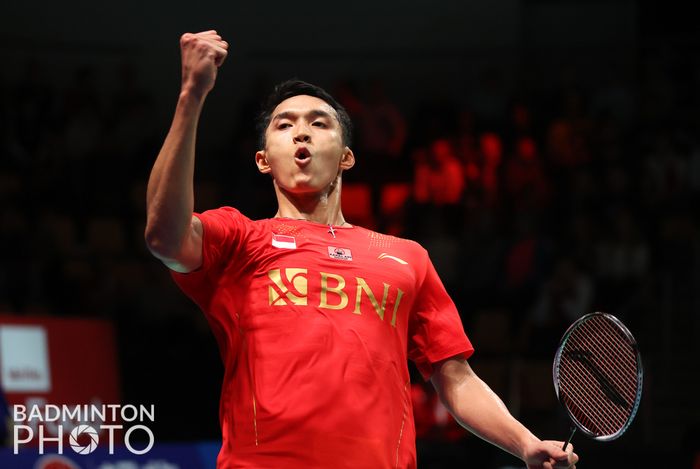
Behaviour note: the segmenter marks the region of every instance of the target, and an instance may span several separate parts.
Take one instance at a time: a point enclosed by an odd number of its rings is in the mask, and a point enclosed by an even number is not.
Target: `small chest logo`
[[[330,246],[328,246],[328,251],[329,257],[341,260],[352,261],[352,254],[350,249]]]
[[[296,249],[297,247],[295,238],[291,236],[282,235],[276,234],[272,234],[272,246],[282,249]]]

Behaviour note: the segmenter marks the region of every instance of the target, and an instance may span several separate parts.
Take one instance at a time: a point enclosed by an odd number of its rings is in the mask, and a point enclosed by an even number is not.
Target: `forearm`
[[[444,370],[436,385],[442,401],[457,421],[472,433],[523,460],[527,446],[540,440],[512,416],[502,401],[467,365],[466,370],[459,368],[450,369],[448,363],[448,369]]]
[[[196,133],[204,98],[184,90],[180,95],[171,126],[151,172],[147,189],[147,214],[146,239],[149,247],[157,256],[171,256],[180,246],[189,229],[194,208],[194,191],[193,187]]]

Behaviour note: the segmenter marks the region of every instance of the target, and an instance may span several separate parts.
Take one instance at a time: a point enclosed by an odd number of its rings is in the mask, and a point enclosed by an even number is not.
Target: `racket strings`
[[[637,365],[634,351],[620,331],[607,321],[600,321],[590,320],[585,323],[583,327],[590,326],[590,332],[583,330],[582,334],[590,333],[591,339],[590,343],[592,354],[600,359],[595,362],[602,367],[605,374],[615,384],[615,388],[620,392],[628,391],[624,399],[627,403],[631,403],[635,398],[637,381],[636,376]],[[594,339],[600,336],[600,340]],[[620,343],[626,346],[620,347]]]
[[[614,435],[625,428],[633,414],[636,403],[638,383],[636,353],[629,340],[614,324],[602,316],[595,316],[584,322],[570,334],[565,343],[560,358],[558,377],[562,400],[579,423],[596,436]]]
[[[605,335],[599,340],[595,337],[600,335],[601,330],[596,331],[584,331],[569,341],[571,353],[576,353],[579,359],[573,359],[566,355],[570,366],[573,380],[569,389],[579,389],[572,395],[570,400],[578,400],[577,404],[588,404],[576,406],[579,416],[585,417],[597,432],[609,433],[616,431],[627,420],[627,413],[625,408],[629,408],[629,404],[620,405],[620,399],[628,403],[631,399],[620,398],[620,384],[618,368],[612,367],[613,363],[602,363],[594,358],[610,352]],[[596,334],[589,336],[583,332]]]
[[[611,372],[610,367],[599,367],[600,363],[593,361],[594,354],[600,353],[600,344],[590,340],[580,341],[573,340],[570,345],[575,346],[576,353],[580,354],[582,350],[589,353],[591,358],[586,355],[580,356],[578,360],[570,360],[571,371],[574,381],[569,389],[577,389],[575,384],[579,384],[580,389],[572,395],[570,400],[576,400],[583,403],[587,396],[590,401],[586,407],[576,405],[579,416],[584,417],[592,424],[601,418],[595,418],[605,416],[608,418],[601,420],[602,424],[594,425],[594,427],[599,427],[599,431],[606,432],[613,431],[625,422],[627,415],[624,409],[629,407],[630,396],[620,398],[619,390],[620,384],[617,373]],[[619,404],[621,400],[625,401],[623,405]]]

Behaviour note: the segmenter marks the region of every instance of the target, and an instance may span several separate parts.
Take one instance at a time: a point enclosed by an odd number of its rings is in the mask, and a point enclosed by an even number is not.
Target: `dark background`
[[[580,306],[579,315],[599,310],[620,316],[639,341],[646,370],[643,401],[634,425],[619,441],[596,444],[579,435],[574,441],[587,467],[689,467],[698,447],[697,371],[700,294],[698,196],[700,189],[700,36],[694,15],[680,4],[626,1],[369,2],[365,0],[345,4],[273,2],[125,2],[15,3],[2,9],[0,30],[0,310],[20,315],[41,314],[108,318],[118,330],[123,402],[157,405],[157,441],[189,441],[219,438],[218,403],[222,369],[214,340],[198,309],[173,285],[165,268],[146,251],[143,240],[146,179],[170,123],[179,87],[179,35],[216,28],[232,46],[202,115],[197,151],[197,210],[232,204],[252,218],[273,216],[276,205],[269,180],[255,171],[253,121],[260,99],[280,80],[295,76],[324,86],[355,111],[357,167],[345,177],[347,184],[368,182],[377,189],[396,182],[419,194],[418,173],[429,167],[450,171],[436,159],[434,141],[445,141],[463,173],[459,198],[447,202],[411,195],[398,211],[384,212],[379,201],[350,220],[420,241],[428,248],[478,350],[471,363],[500,394],[513,413],[541,437],[564,439],[569,428],[556,403],[551,383],[551,357],[571,315],[570,303]],[[418,442],[421,467],[457,467],[467,460],[475,467],[502,467],[518,463],[471,436],[447,437],[435,426]],[[366,123],[386,113],[384,141],[405,131],[391,157],[368,144]],[[489,141],[501,145],[492,184],[485,180]],[[524,161],[517,148],[523,139],[533,145],[535,156]]]

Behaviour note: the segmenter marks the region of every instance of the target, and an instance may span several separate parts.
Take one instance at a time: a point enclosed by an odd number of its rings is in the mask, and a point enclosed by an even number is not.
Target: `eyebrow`
[[[323,110],[319,109],[313,109],[304,114],[305,117],[316,118],[321,117],[331,119],[334,117],[329,113]],[[293,111],[283,111],[276,115],[271,119],[271,122],[282,119],[291,119],[299,114]]]

